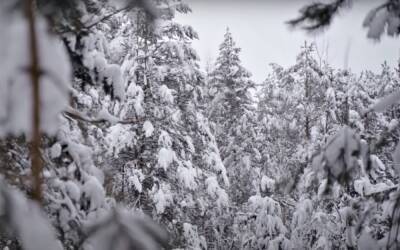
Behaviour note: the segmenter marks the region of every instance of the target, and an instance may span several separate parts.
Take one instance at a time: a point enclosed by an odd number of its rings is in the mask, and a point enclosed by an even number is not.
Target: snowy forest
[[[202,69],[197,51],[192,46],[193,39],[201,39],[193,27],[176,22],[176,15],[191,15],[191,7],[182,0],[0,0],[0,250],[57,250],[256,249],[282,250],[297,249],[400,249],[400,105],[400,65],[393,67],[383,61],[380,72],[369,71],[354,72],[349,68],[338,68],[321,59],[314,43],[308,40],[299,49],[292,66],[282,66],[272,62],[268,76],[263,82],[254,82],[241,60],[241,49],[235,41],[235,34],[228,28],[221,36],[216,58],[206,70]],[[352,10],[351,0],[333,0],[306,4],[293,19],[281,24],[305,33],[326,30],[343,9]],[[382,0],[365,15],[364,26],[364,39],[376,40],[378,47],[380,37],[396,37],[400,31],[400,0]]]

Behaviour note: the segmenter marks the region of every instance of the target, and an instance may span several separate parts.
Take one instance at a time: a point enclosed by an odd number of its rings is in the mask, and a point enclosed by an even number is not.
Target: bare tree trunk
[[[40,203],[42,200],[42,168],[43,168],[41,159],[40,150],[41,143],[40,124],[41,117],[40,116],[40,77],[39,58],[38,49],[36,28],[35,11],[35,0],[26,0],[26,16],[28,21],[29,37],[29,45],[31,61],[30,70],[30,75],[32,83],[32,106],[33,110],[32,114],[32,138],[30,150],[32,178],[33,180],[33,187],[32,194],[33,198]]]
[[[344,112],[345,112],[344,115],[344,125],[348,126],[349,125],[350,117],[350,112],[348,96],[348,90],[346,93],[345,103]]]
[[[310,98],[310,94],[309,77],[307,73],[305,84],[305,93],[306,105],[307,109],[305,111],[305,135],[307,142],[309,142],[311,138],[310,125],[310,114],[308,108],[309,107],[311,102]]]
[[[329,112],[327,109],[325,112],[326,119],[325,117],[325,124],[324,139],[324,143],[327,143],[328,133],[328,129],[329,129],[328,125],[329,117]]]
[[[349,115],[349,105],[348,90],[346,90],[346,94],[344,106],[344,112],[343,123],[346,127],[347,125],[348,127],[350,118]]]
[[[311,137],[310,128],[310,120],[309,115],[306,115],[305,126],[305,130],[306,140],[309,141],[310,141]]]
[[[305,136],[308,144],[311,138],[310,127],[310,114],[308,108],[310,106],[311,102],[311,97],[310,99],[311,94],[310,87],[310,77],[308,71],[306,73],[306,78],[304,83],[305,99],[306,105],[305,116]],[[307,67],[308,67],[309,60],[307,46],[307,42],[305,42],[306,55]]]

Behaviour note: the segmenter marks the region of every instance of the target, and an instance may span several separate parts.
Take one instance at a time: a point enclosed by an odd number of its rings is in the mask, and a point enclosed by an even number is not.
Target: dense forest
[[[320,58],[313,42],[306,42],[300,47],[294,64],[287,68],[271,62],[269,77],[257,84],[240,60],[240,51],[230,30],[222,37],[216,60],[206,71],[200,68],[200,59],[190,43],[199,36],[193,28],[176,22],[176,14],[191,14],[190,6],[179,0],[130,1],[116,0],[1,0],[0,8],[0,248],[6,250],[19,249],[34,250],[223,249],[400,249],[400,196],[399,185],[400,163],[400,106],[400,66],[393,68],[383,61],[380,72],[365,71],[356,73],[347,68],[335,68]],[[364,24],[368,32],[365,39],[378,39],[383,35],[396,36],[400,30],[400,1],[388,0],[367,15]],[[350,0],[337,0],[330,3],[316,3],[304,6],[299,17],[285,24],[311,31],[327,27],[341,10],[349,7]]]

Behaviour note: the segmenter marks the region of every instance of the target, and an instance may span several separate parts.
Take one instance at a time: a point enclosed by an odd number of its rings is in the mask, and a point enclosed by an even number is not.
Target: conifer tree
[[[251,75],[241,64],[239,53],[241,49],[237,47],[230,31],[227,28],[224,39],[219,48],[219,54],[209,78],[208,85],[210,95],[209,116],[214,125],[214,129],[220,151],[229,176],[233,180],[230,190],[230,197],[234,203],[240,205],[247,201],[254,189],[252,184],[244,180],[248,178],[251,178],[256,162],[253,156],[255,154],[253,143],[256,137],[255,125],[255,114],[254,101],[250,91],[254,86],[254,82],[250,79]],[[239,175],[244,179],[236,179]]]
[[[119,167],[113,169],[114,176],[113,180],[115,193],[121,202],[147,213],[168,229],[172,236],[171,246],[184,247],[204,248],[215,241],[213,230],[218,226],[218,217],[228,207],[228,197],[225,190],[230,184],[213,134],[209,128],[209,123],[204,114],[204,99],[203,92],[204,78],[199,69],[197,55],[191,46],[191,41],[197,38],[197,34],[191,27],[176,23],[173,19],[176,12],[186,13],[190,11],[189,7],[179,1],[161,1],[155,5],[163,22],[156,30],[149,26],[143,13],[138,13],[131,23],[134,28],[129,31],[136,41],[129,40],[125,43],[128,48],[121,61],[126,79],[127,97],[115,112],[122,120],[135,119],[135,124],[117,124],[108,130],[107,140],[110,146],[110,156],[119,158],[117,162]]]

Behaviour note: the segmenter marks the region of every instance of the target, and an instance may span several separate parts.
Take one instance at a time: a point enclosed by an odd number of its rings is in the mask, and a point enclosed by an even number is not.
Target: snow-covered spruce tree
[[[342,121],[342,110],[339,105],[341,101],[336,92],[340,85],[335,82],[335,75],[332,69],[326,64],[322,69],[318,69],[318,74],[319,78],[316,80],[318,85],[314,93],[318,98],[309,99],[307,107],[314,112],[305,115],[315,115],[314,118],[309,118],[312,123],[307,123],[307,116],[303,123],[306,129],[311,127],[313,132],[308,134],[313,135],[307,143],[308,145],[308,157],[303,159],[304,165],[304,170],[296,182],[297,204],[293,211],[292,222],[290,223],[292,244],[302,249],[336,248],[340,248],[343,241],[341,237],[342,225],[337,210],[339,195],[336,190],[332,194],[333,198],[329,199],[321,195],[321,188],[320,183],[326,181],[317,174],[309,163],[316,150],[320,150],[321,146],[327,141],[331,134],[336,133],[338,120]],[[346,100],[343,94],[343,100]],[[307,139],[307,132],[305,134]]]
[[[255,122],[256,122],[254,101],[251,95],[250,91],[254,86],[254,82],[250,79],[251,75],[241,64],[239,53],[241,49],[237,47],[230,31],[227,28],[224,39],[219,48],[219,53],[207,84],[209,99],[208,114],[209,118],[213,123],[213,129],[215,133],[220,151],[229,176],[231,180],[231,185],[229,193],[233,203],[239,205],[245,203],[254,191],[253,184],[250,182],[256,162],[255,153],[253,145],[256,137]]]
[[[320,105],[324,98],[325,89],[324,82],[321,78],[322,74],[321,70],[315,58],[314,49],[314,45],[305,43],[296,59],[296,64],[288,69],[287,76],[286,75],[288,81],[284,84],[284,88],[289,92],[293,94],[292,96],[298,116],[296,118],[299,125],[303,127],[301,134],[307,143],[314,141],[319,129],[319,117],[321,113]],[[310,158],[306,154],[304,158]],[[295,93],[297,93],[297,98],[295,98]]]
[[[268,154],[270,158],[266,166],[270,165],[273,171],[280,171],[275,169],[282,169],[281,179],[277,178],[278,187],[284,191],[292,191],[289,196],[277,197],[284,213],[283,220],[290,233],[290,241],[292,246],[301,249],[308,249],[333,246],[325,239],[336,236],[330,234],[332,229],[336,229],[323,209],[317,207],[324,202],[316,199],[317,190],[315,188],[316,183],[312,181],[313,172],[310,161],[314,152],[324,144],[325,139],[328,134],[333,133],[336,127],[331,123],[336,119],[335,104],[335,96],[331,97],[330,83],[333,73],[327,64],[321,70],[313,57],[311,47],[305,46],[302,52],[298,57],[297,64],[286,69],[273,64],[273,74],[267,80],[262,92],[259,105],[260,120],[263,121],[265,131],[268,144],[261,154]],[[287,176],[288,172],[293,174]]]
[[[258,109],[258,131],[257,147],[262,158],[261,165],[262,176],[259,193],[269,196],[264,198],[274,201],[279,208],[281,215],[275,219],[283,224],[277,232],[269,236],[270,244],[274,242],[283,248],[288,248],[292,245],[298,247],[304,246],[292,237],[297,233],[298,227],[291,225],[292,215],[296,217],[294,199],[300,199],[298,206],[300,207],[302,201],[312,190],[297,190],[298,186],[302,184],[303,179],[303,172],[307,173],[310,168],[309,161],[315,149],[320,147],[324,133],[323,129],[324,121],[320,119],[323,112],[327,80],[322,77],[323,73],[313,56],[313,47],[306,44],[297,58],[296,64],[286,69],[275,64],[271,65],[273,71],[264,83],[259,96]],[[284,192],[296,190],[290,196]],[[289,232],[292,234],[290,245],[288,242]],[[286,230],[292,226],[291,232]],[[298,225],[304,225],[303,221]],[[300,234],[305,231],[299,230]]]
[[[279,180],[275,178],[279,183],[284,183],[288,186],[295,186],[298,180],[296,179],[305,169],[315,149],[320,147],[322,138],[324,133],[324,121],[320,117],[325,117],[324,108],[325,93],[327,89],[327,81],[322,77],[323,73],[314,57],[313,46],[305,44],[300,53],[297,57],[296,64],[286,69],[274,64],[272,66],[273,72],[264,83],[260,94],[258,106],[259,138],[264,138],[257,144],[263,159],[264,169],[267,175],[273,173],[280,172],[279,176],[283,177],[287,180]]]
[[[312,46],[305,46],[297,59],[297,64],[286,69],[273,64],[273,73],[266,81],[261,94],[259,105],[260,136],[266,144],[259,143],[261,155],[265,158],[263,169],[266,176],[283,171],[280,175],[274,175],[278,183],[284,183],[288,191],[295,187],[294,197],[299,201],[295,209],[291,208],[292,203],[290,197],[272,197],[283,205],[282,209],[283,213],[282,219],[287,226],[291,228],[291,237],[292,245],[305,249],[324,246],[329,247],[339,246],[341,234],[330,233],[340,229],[342,224],[335,222],[339,220],[337,214],[331,214],[331,210],[325,207],[332,207],[332,201],[322,199],[318,194],[318,184],[315,180],[315,172],[309,163],[315,151],[321,148],[329,134],[333,134],[339,125],[335,125],[338,115],[337,100],[335,92],[334,74],[327,64],[321,69],[313,57]],[[294,173],[288,179],[287,172]],[[280,180],[279,176],[286,177]]]
[[[120,49],[122,70],[126,84],[126,97],[118,108],[114,109],[113,114],[123,120],[134,119],[134,123],[116,124],[107,130],[106,140],[109,147],[110,169],[112,183],[110,190],[120,202],[134,209],[138,209],[150,215],[166,227],[171,234],[171,245],[175,247],[194,248],[206,248],[208,243],[213,244],[217,237],[214,231],[219,226],[218,217],[228,205],[228,198],[225,189],[229,184],[225,168],[221,160],[215,139],[209,128],[208,120],[204,115],[204,101],[202,91],[204,80],[197,64],[197,55],[191,47],[191,40],[197,38],[195,31],[189,26],[180,25],[173,20],[176,12],[186,13],[190,11],[188,6],[179,1],[160,1],[154,4],[159,15],[160,23],[158,27],[149,26],[146,15],[140,11],[131,16],[122,17],[126,25],[115,34],[126,34],[125,40],[118,35],[110,42],[117,45],[123,43],[126,49]]]
[[[269,176],[273,176],[277,182],[281,182],[281,177],[286,178],[288,172],[292,172],[303,159],[297,154],[297,150],[304,140],[301,136],[298,136],[298,132],[301,128],[297,119],[295,119],[297,114],[296,109],[297,105],[292,102],[293,93],[292,88],[285,89],[286,77],[286,69],[276,64],[271,64],[272,72],[263,83],[258,99],[259,99],[257,106],[258,126],[257,148],[260,153],[261,159],[261,166],[263,174]]]

